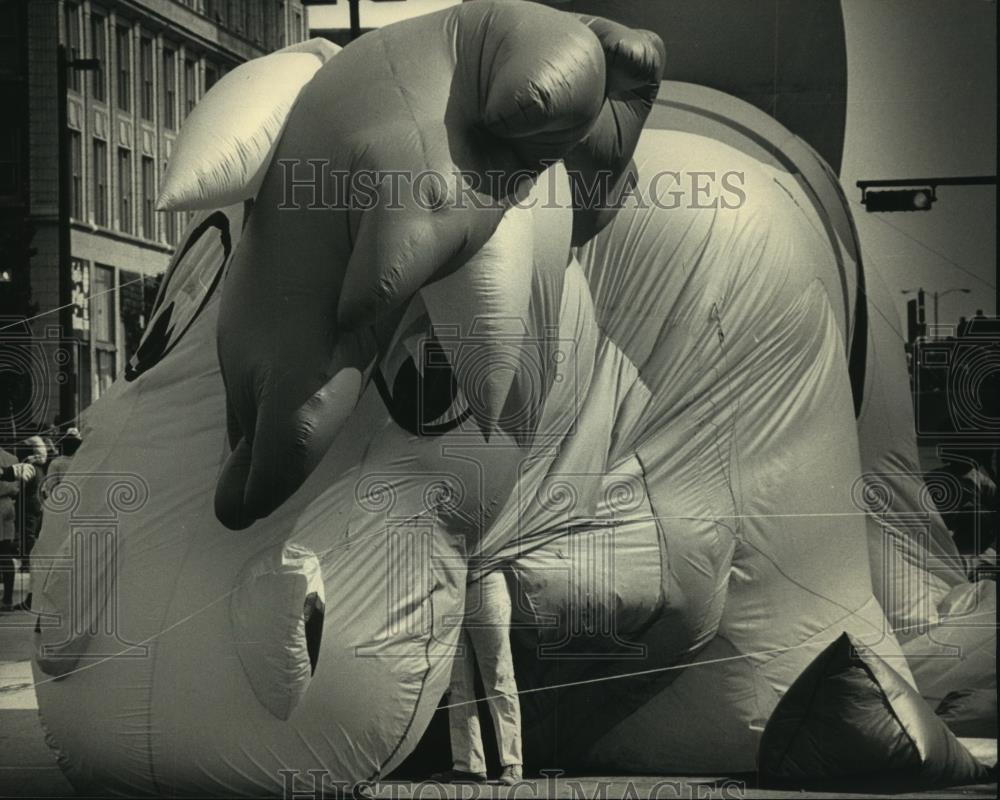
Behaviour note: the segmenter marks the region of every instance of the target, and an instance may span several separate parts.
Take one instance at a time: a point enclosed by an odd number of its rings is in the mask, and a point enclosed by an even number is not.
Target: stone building
[[[72,419],[109,388],[133,352],[158,282],[186,221],[184,214],[156,212],[155,202],[161,177],[184,119],[207,90],[237,64],[306,38],[305,12],[300,0],[0,0],[0,84],[4,113],[0,117],[0,346],[0,371],[10,383],[13,364],[31,349],[28,385],[0,390],[0,419],[7,417],[5,428]],[[63,149],[66,167],[63,195],[69,216],[60,214],[60,102],[66,103]],[[58,75],[59,44],[67,61],[64,99]],[[60,244],[68,239],[68,259]],[[30,330],[21,320],[30,316]]]

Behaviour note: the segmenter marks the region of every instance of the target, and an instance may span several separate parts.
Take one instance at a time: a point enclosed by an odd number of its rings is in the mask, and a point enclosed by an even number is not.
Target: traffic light
[[[919,189],[883,190],[867,190],[862,199],[867,212],[926,211],[930,210],[933,203],[936,199],[934,190],[925,188]]]
[[[5,220],[0,220],[0,315],[8,315],[18,317],[27,317],[37,313],[37,304],[31,303],[31,258],[37,254],[37,248],[31,245],[35,232],[35,226],[27,217],[16,216]]]
[[[927,331],[925,312],[925,298],[924,289],[919,289],[917,299],[907,301],[907,326],[908,342],[913,343],[918,339],[925,336]]]

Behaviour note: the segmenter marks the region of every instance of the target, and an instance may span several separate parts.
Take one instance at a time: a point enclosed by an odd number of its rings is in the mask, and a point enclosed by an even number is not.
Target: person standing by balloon
[[[464,624],[460,639],[460,649],[451,674],[449,711],[450,737],[453,761],[453,768],[431,777],[440,782],[486,782],[487,773],[475,692],[475,671],[478,664],[493,724],[502,768],[500,784],[513,785],[522,779],[521,715],[509,636],[512,604],[504,572],[498,570],[489,573],[467,587]]]

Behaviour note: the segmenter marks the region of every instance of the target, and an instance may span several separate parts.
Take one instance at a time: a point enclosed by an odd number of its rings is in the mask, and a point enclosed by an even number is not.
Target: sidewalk
[[[27,612],[0,613],[0,797],[70,797],[75,794],[57,766],[54,757],[45,744],[39,719],[30,665],[33,642],[34,616]],[[14,599],[15,604],[23,600],[27,590],[27,574],[19,572]]]

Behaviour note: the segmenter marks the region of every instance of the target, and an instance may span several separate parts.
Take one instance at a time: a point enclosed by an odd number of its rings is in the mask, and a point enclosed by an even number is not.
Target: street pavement
[[[0,613],[0,797],[64,797],[73,795],[72,789],[57,766],[54,757],[45,744],[39,719],[30,663],[33,642],[34,616],[27,612]],[[22,602],[27,589],[27,574],[18,573],[14,602]]]

